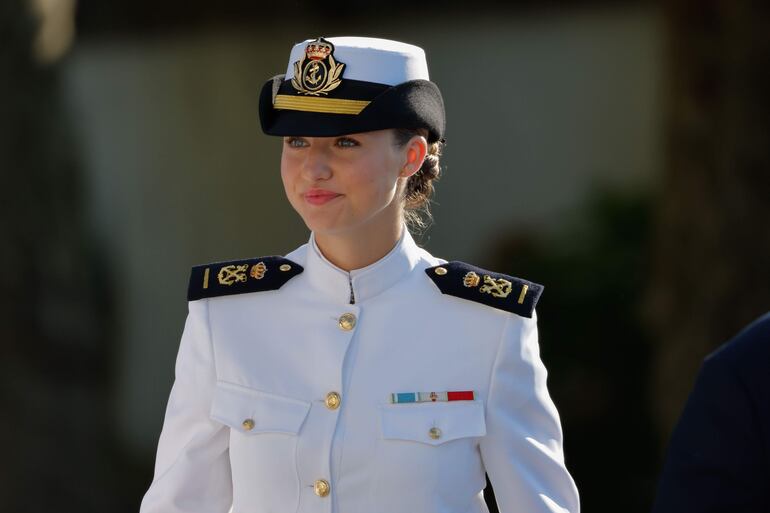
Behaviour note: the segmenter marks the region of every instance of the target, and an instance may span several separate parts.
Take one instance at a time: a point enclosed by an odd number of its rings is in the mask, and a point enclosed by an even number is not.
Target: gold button
[[[339,317],[338,322],[340,329],[346,331],[350,331],[355,327],[356,323],[356,316],[351,313],[345,313]]]
[[[325,398],[325,404],[328,409],[333,410],[337,409],[340,405],[341,399],[340,395],[336,392],[329,392]]]
[[[287,264],[282,264],[279,268],[280,270],[285,272],[291,270],[291,265]]]
[[[242,428],[243,426],[244,430],[248,431],[252,430],[255,426],[255,423],[253,419],[249,418],[245,419],[242,423]]]
[[[441,437],[442,433],[440,429],[436,427],[432,427],[429,431],[429,435],[431,439],[437,440]]]
[[[315,481],[314,486],[314,491],[317,496],[321,497],[325,497],[329,495],[330,491],[330,485],[327,480],[320,479]]]
[[[443,267],[437,267],[434,272],[438,275],[442,276],[447,274],[447,269]]]

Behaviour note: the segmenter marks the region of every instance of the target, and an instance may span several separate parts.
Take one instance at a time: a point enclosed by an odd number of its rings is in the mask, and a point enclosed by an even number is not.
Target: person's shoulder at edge
[[[735,372],[742,376],[746,374],[753,375],[761,374],[770,386],[770,376],[767,371],[770,360],[770,311],[750,324],[734,337],[704,359],[704,369],[721,368]]]
[[[766,454],[770,454],[770,434],[765,426],[770,426],[770,414],[765,406],[770,400],[770,376],[767,371],[770,360],[770,313],[755,321],[733,338],[704,359],[701,369],[668,444],[666,460],[661,473],[652,512],[659,513],[686,511],[694,513],[719,510],[739,512],[760,511],[759,504],[767,504],[766,480],[768,471]]]
[[[764,445],[770,451],[770,410],[766,406],[770,401],[770,325],[770,312],[752,322],[739,333],[704,359],[699,378],[700,385],[708,390],[716,388],[713,392],[718,398],[729,403],[723,407],[737,409],[736,394],[742,394],[745,398],[746,406],[751,412],[743,412],[753,418],[757,428],[764,431]]]

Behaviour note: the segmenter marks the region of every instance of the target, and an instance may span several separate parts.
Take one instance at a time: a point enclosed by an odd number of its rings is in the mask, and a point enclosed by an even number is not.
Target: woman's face
[[[399,179],[408,163],[408,148],[395,145],[392,129],[332,137],[300,137],[292,136],[284,138],[281,165],[281,176],[289,202],[302,218],[309,229],[319,234],[339,235],[354,234],[361,230],[392,229],[393,225],[401,222],[402,214]]]

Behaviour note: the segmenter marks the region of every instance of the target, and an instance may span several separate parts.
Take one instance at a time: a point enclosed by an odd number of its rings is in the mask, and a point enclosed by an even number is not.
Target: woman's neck
[[[394,224],[393,226],[382,229],[361,229],[354,232],[333,234],[327,233],[314,233],[315,242],[324,257],[340,269],[347,271],[363,268],[376,262],[384,257],[395,247],[402,235],[402,230],[407,229],[401,224]]]

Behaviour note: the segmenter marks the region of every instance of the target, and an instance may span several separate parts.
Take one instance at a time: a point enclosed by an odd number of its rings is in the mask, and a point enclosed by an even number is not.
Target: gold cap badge
[[[333,55],[334,45],[320,37],[318,39],[309,43],[302,58],[294,64],[294,76],[291,82],[295,90],[302,94],[314,96],[326,95],[341,84],[341,77],[345,64],[335,60]]]

